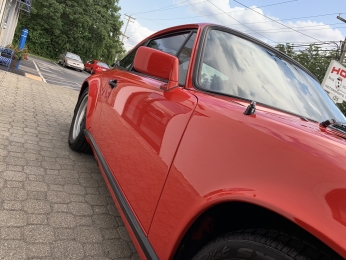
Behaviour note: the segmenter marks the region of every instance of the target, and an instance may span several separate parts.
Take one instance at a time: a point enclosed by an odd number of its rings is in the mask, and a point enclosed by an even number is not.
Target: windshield
[[[82,61],[80,57],[80,56],[77,55],[72,53],[67,53],[66,56],[68,58],[79,61]]]
[[[97,62],[97,65],[104,68],[108,68],[110,67],[106,64],[102,62]]]
[[[226,32],[215,30],[210,30],[207,36],[207,40],[203,56],[203,60],[198,77],[200,87],[206,90],[238,97],[257,102],[320,122],[332,118],[340,122],[345,122],[346,120],[344,116],[329,97],[316,80],[303,70],[287,61],[278,57],[272,52],[259,45]]]

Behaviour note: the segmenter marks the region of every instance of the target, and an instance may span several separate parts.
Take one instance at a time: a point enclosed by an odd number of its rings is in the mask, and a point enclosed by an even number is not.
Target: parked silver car
[[[63,67],[70,67],[78,70],[82,72],[84,69],[84,65],[79,55],[69,52],[65,52],[59,55],[58,63],[61,64],[62,64]]]

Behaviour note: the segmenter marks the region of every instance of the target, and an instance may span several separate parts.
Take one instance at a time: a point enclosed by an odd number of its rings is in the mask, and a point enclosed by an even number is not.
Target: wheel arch
[[[99,83],[97,79],[91,79],[91,81],[87,80],[85,80],[82,84],[78,98],[79,99],[81,95],[85,90],[85,89],[89,88],[89,94],[88,92],[89,99],[88,97],[87,116],[86,129],[89,129],[91,126],[91,119],[95,110],[99,93]]]
[[[304,239],[313,245],[324,248],[324,250],[331,255],[339,256],[336,252],[318,238],[289,219],[271,210],[261,206],[247,202],[241,201],[229,201],[216,204],[206,209],[195,217],[187,228],[180,241],[174,254],[174,259],[191,259],[205,244],[218,237],[231,231],[255,229],[279,230]]]

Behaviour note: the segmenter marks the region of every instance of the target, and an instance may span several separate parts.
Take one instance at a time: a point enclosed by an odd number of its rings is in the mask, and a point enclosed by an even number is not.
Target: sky
[[[126,31],[123,41],[125,48],[129,50],[146,37],[160,30],[177,25],[206,22],[218,24],[232,28],[257,38],[273,46],[282,43],[293,43],[298,47],[307,43],[319,43],[322,48],[326,48],[340,46],[340,42],[346,38],[346,23],[336,18],[338,14],[346,20],[346,0],[325,1],[317,0],[239,0],[146,0],[142,1],[136,0],[119,0],[120,12],[123,23],[122,32]],[[126,28],[127,22],[127,15],[133,17]]]

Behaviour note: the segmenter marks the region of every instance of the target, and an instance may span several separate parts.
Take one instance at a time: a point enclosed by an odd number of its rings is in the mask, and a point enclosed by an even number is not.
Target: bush
[[[27,48],[21,49],[18,48],[11,44],[11,45],[6,46],[6,47],[11,49],[15,51],[14,52],[13,59],[19,60],[24,59],[24,60],[28,60],[28,50]]]

